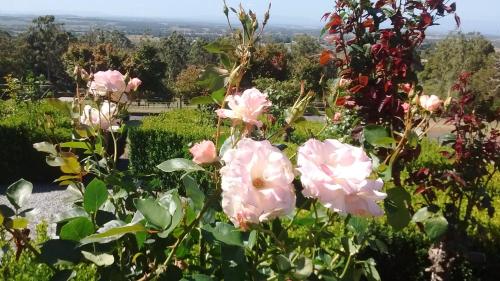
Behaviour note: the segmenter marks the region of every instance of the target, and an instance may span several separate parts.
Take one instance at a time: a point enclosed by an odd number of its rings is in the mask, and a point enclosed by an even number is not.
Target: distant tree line
[[[141,98],[155,97],[167,100],[177,97],[185,100],[205,93],[205,89],[195,82],[207,66],[217,66],[219,58],[205,50],[206,45],[215,41],[230,43],[232,39],[229,35],[216,38],[193,38],[174,32],[165,37],[157,38],[145,35],[133,43],[123,32],[98,29],[93,29],[82,35],[77,36],[65,30],[64,25],[57,22],[54,16],[42,16],[35,19],[25,32],[14,36],[0,29],[0,83],[5,83],[7,77],[14,77],[22,80],[27,77],[40,77],[59,91],[70,92],[74,90],[73,70],[77,65],[91,72],[110,69],[115,69],[143,80]],[[265,37],[256,48],[255,56],[243,82],[246,87],[257,86],[286,95],[290,89],[300,89],[300,82],[305,81],[306,89],[321,94],[328,80],[334,78],[334,66],[324,67],[319,65],[318,60],[322,47],[318,38],[307,35],[295,35],[292,39],[274,35]],[[426,44],[420,54],[424,61],[420,79],[426,91],[430,93],[445,96],[459,73],[463,71],[473,72],[472,86],[490,99],[500,95],[500,60],[492,44],[480,34],[458,34],[451,35],[435,44]],[[287,97],[279,97],[287,100],[298,94],[296,90]]]
[[[123,32],[93,29],[86,33],[78,36],[66,31],[63,24],[56,22],[55,16],[42,16],[35,19],[26,31],[16,36],[0,30],[0,83],[6,83],[6,77],[16,77],[22,80],[25,77],[41,77],[60,91],[72,91],[74,87],[73,71],[76,65],[82,67],[88,71],[93,72],[110,69],[115,69],[141,79],[143,83],[141,96],[146,97],[159,97],[167,100],[177,96],[187,99],[203,93],[204,89],[195,82],[207,65],[216,65],[220,60],[205,50],[205,45],[213,41],[232,40],[229,36],[208,40],[204,38],[189,39],[181,34],[174,32],[160,39],[145,36],[138,42],[132,42]],[[249,82],[264,77],[270,78],[274,81],[294,80],[298,86],[301,80],[307,80],[309,87],[319,91],[319,81],[322,74],[322,69],[317,62],[321,48],[318,39],[307,35],[298,35],[293,38],[293,43],[284,43],[269,37],[258,46],[255,58],[245,80]]]

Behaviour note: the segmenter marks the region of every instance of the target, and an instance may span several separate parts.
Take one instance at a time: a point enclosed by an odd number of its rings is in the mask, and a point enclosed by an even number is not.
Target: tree
[[[424,65],[425,67],[422,73],[420,73],[420,79],[424,84],[424,90],[431,93],[442,96],[446,96],[453,83],[461,72],[469,72],[476,73],[482,69],[487,68],[494,60],[494,48],[490,41],[478,33],[468,34],[459,33],[454,35],[450,35],[423,54],[423,58],[427,60]],[[483,79],[479,76],[475,75],[470,83],[478,85],[477,79]]]
[[[171,35],[161,40],[160,45],[160,49],[162,61],[166,64],[166,68],[165,75],[168,83],[173,83],[178,74],[187,66],[187,61],[189,48],[189,44],[183,35],[176,32],[173,32]]]
[[[5,77],[10,74],[16,77],[22,77],[25,70],[22,50],[23,48],[23,44],[19,38],[13,37],[7,32],[0,30],[0,81],[5,82]]]
[[[115,30],[110,31],[97,28],[88,32],[80,37],[79,40],[80,42],[85,43],[91,46],[101,44],[111,44],[114,48],[125,49],[130,49],[134,47],[133,43],[127,37],[125,33]]]
[[[35,75],[44,74],[47,80],[58,86],[66,86],[69,80],[62,62],[62,55],[67,51],[71,38],[70,34],[63,29],[63,24],[55,22],[55,17],[49,15],[39,17],[33,20],[33,24],[29,27],[27,31],[23,36],[27,44],[27,51],[25,55],[26,61],[31,67]]]
[[[284,44],[272,43],[267,44],[260,44],[257,48],[251,64],[250,68],[247,72],[248,79],[251,81],[257,79],[261,77],[272,78],[281,81],[285,81],[288,77],[288,67],[289,53]]]
[[[315,38],[311,36],[303,34],[294,37],[293,40],[291,49],[293,58],[294,57],[309,56],[314,55],[319,53],[321,49],[318,39]]]
[[[197,81],[202,72],[202,69],[198,67],[193,65],[189,65],[186,69],[182,70],[176,79],[175,84],[175,91],[176,95],[179,99],[179,106],[181,106],[182,102],[186,99],[201,95],[203,92],[202,88],[198,85]]]
[[[161,60],[159,49],[150,42],[142,42],[132,56],[131,63],[132,67],[131,72],[132,76],[137,77],[142,80],[141,91],[144,91],[145,96],[165,94],[167,90],[165,86],[162,82],[166,68],[166,64]]]
[[[216,57],[212,54],[206,51],[204,47],[204,46],[208,44],[207,40],[206,40],[202,38],[196,38],[191,44],[188,55],[188,64],[193,65],[200,65],[205,66],[216,62]]]

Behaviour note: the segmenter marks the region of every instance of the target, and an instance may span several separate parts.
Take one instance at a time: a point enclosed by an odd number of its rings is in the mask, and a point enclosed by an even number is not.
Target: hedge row
[[[37,103],[26,103],[16,104],[11,100],[7,101],[0,101],[0,184],[8,184],[20,178],[24,178],[31,181],[38,182],[52,182],[60,173],[58,168],[49,167],[45,161],[45,155],[36,151],[33,147],[33,143],[44,141],[63,141],[71,139],[71,120],[63,105],[52,102],[44,101]],[[44,120],[48,117],[54,121],[54,130],[44,130]]]
[[[164,161],[174,158],[191,158],[189,152],[189,148],[192,143],[206,139],[213,139],[216,129],[211,125],[204,123],[208,118],[198,111],[190,109],[168,111],[156,116],[151,116],[144,118],[140,126],[130,128],[128,136],[129,140],[129,154],[130,166],[133,172],[138,175],[145,175],[158,173],[165,188],[173,188],[178,187],[180,174],[170,174],[160,173],[156,166]]]

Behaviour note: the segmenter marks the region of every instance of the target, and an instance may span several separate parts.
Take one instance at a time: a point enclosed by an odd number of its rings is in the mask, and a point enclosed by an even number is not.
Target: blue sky
[[[223,21],[222,8],[222,0],[0,0],[1,9],[0,13],[47,14],[67,14],[87,16],[113,16],[126,17],[180,19],[204,21]],[[334,0],[272,0],[271,24],[292,24],[313,26],[321,24],[319,20],[324,12],[330,10],[333,5]],[[500,35],[500,0],[456,0],[458,12],[462,19],[462,30],[467,31],[479,31],[486,33]],[[241,3],[262,15],[267,5],[268,0],[228,0],[229,6],[236,6]],[[450,17],[443,20],[440,27],[433,27],[437,31],[448,31],[454,29],[454,20]]]

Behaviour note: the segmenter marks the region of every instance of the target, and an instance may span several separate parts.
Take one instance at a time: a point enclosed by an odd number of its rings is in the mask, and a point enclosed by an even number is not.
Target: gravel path
[[[55,233],[55,224],[53,224],[53,214],[70,209],[71,205],[66,202],[70,194],[66,191],[66,187],[64,187],[52,184],[35,184],[34,182],[33,192],[26,207],[24,209],[34,208],[35,209],[29,219],[30,222],[29,227],[33,235],[35,232],[35,226],[43,221],[49,223],[49,234]],[[0,203],[12,207],[5,195],[6,186],[0,186]]]

